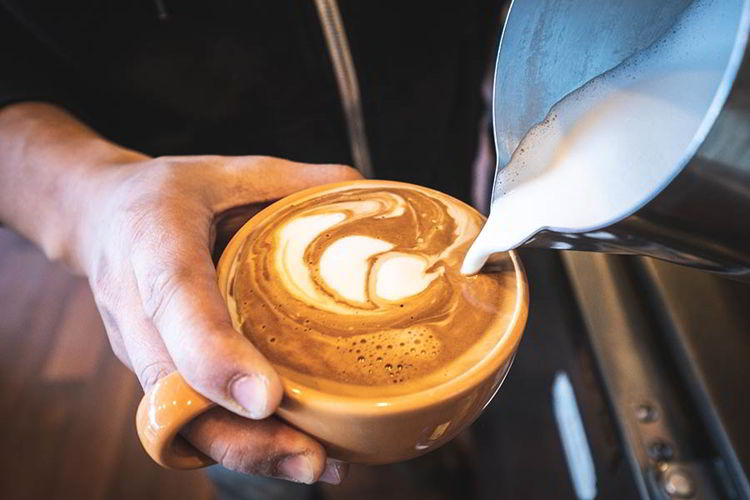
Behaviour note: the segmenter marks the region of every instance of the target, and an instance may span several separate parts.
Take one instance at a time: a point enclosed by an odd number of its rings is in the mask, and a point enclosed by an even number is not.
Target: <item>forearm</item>
[[[64,110],[51,104],[26,102],[0,108],[0,220],[24,235],[41,247],[50,258],[63,260],[79,271],[71,240],[76,238],[80,220],[84,217],[87,201],[96,193],[96,184],[106,178],[107,166],[145,158],[140,154],[120,147],[106,140]]]

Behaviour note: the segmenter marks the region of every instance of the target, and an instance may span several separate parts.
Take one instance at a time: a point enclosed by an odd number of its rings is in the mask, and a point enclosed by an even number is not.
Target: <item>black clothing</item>
[[[0,0],[0,106],[19,100],[47,100],[68,108],[110,140],[151,155],[214,154],[264,154],[306,162],[352,164],[347,131],[336,83],[313,1],[276,1],[114,0],[107,2],[96,0]],[[479,89],[498,34],[499,2],[476,0],[441,4],[422,2],[340,0],[340,7],[360,85],[366,129],[376,176],[415,182],[468,199],[470,165],[474,158],[482,103]],[[166,19],[160,19],[158,5],[165,2]]]

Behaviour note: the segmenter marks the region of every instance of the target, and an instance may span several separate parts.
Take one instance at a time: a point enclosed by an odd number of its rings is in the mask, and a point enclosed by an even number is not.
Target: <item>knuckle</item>
[[[151,273],[145,278],[146,288],[144,291],[143,302],[144,310],[148,317],[158,324],[162,323],[166,315],[169,311],[177,295],[189,277],[189,272],[186,268],[178,268],[174,269],[159,269]]]
[[[340,177],[347,179],[358,179],[362,177],[361,173],[356,169],[350,166],[346,165],[335,165],[334,168],[336,168],[338,172],[337,172]]]
[[[148,235],[159,234],[158,228],[176,214],[187,209],[186,200],[192,200],[190,196],[183,196],[189,189],[185,185],[190,176],[174,167],[173,162],[162,162],[146,170],[138,173],[125,185],[120,188],[123,190],[114,211],[114,230],[124,232],[135,244]]]
[[[240,160],[240,164],[245,168],[257,169],[272,168],[276,165],[281,161],[285,161],[274,157],[266,155],[254,155],[252,156],[244,156],[237,159]]]
[[[217,458],[218,463],[227,468],[238,472],[253,473],[256,469],[255,464],[246,453],[241,451],[239,446],[230,442],[224,442],[219,447]]]
[[[160,157],[152,163],[150,167],[139,172],[133,180],[137,183],[139,188],[148,192],[161,191],[171,188],[179,183],[181,178],[180,170],[183,166],[184,161],[177,157]]]
[[[211,394],[217,398],[230,398],[230,386],[237,374],[234,368],[236,355],[214,336],[207,332],[207,334],[198,336],[180,347],[180,352],[174,359],[190,385]]]
[[[232,443],[224,443],[218,462],[223,466],[231,470],[247,474],[267,476],[273,476],[277,475],[275,465],[277,461],[276,457],[271,456],[259,449],[248,450],[246,445],[239,445]]]
[[[330,180],[327,182],[333,182],[362,179],[361,173],[356,169],[350,166],[341,164],[326,164],[321,166],[320,174]]]
[[[130,199],[128,199],[120,204],[114,213],[113,220],[110,230],[115,241],[122,241],[123,237],[133,246],[143,242],[151,234],[159,219],[159,213],[161,208],[157,200],[153,197],[147,194],[140,194]]]
[[[137,375],[140,382],[144,390],[147,391],[155,384],[165,376],[172,372],[173,370],[172,366],[167,362],[163,361],[156,361],[146,365],[140,369]]]

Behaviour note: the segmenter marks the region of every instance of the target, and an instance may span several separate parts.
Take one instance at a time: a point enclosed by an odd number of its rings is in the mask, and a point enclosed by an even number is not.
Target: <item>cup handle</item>
[[[174,469],[193,469],[215,464],[213,460],[193,447],[179,433],[183,426],[217,404],[201,395],[188,385],[179,373],[175,371],[159,380],[142,399],[136,412],[136,425],[139,438],[145,450],[151,458],[163,467]]]

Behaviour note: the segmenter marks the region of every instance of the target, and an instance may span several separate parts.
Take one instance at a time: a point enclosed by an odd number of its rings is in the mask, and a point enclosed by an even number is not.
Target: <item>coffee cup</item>
[[[259,212],[236,233],[225,249],[217,266],[218,282],[236,329],[248,336],[279,372],[286,392],[276,416],[323,443],[330,457],[353,463],[384,464],[413,458],[443,445],[473,422],[495,395],[509,371],[525,325],[528,307],[527,281],[521,263],[514,251],[495,255],[480,276],[460,276],[461,258],[481,227],[483,218],[472,208],[447,195],[424,187],[392,181],[360,180],[315,187],[290,195]],[[201,467],[213,463],[179,436],[181,427],[216,404],[192,389],[176,371],[159,381],[141,400],[136,417],[138,435],[149,456],[165,467],[181,469]]]

